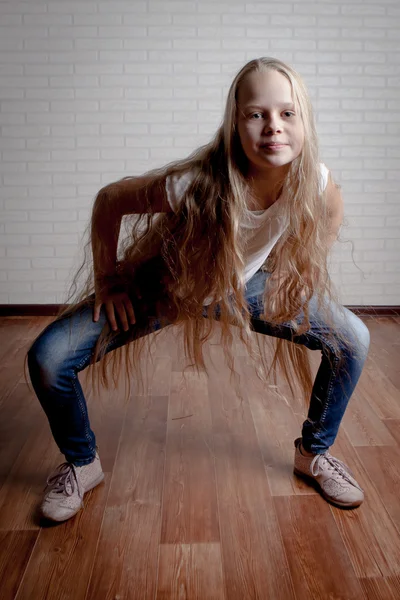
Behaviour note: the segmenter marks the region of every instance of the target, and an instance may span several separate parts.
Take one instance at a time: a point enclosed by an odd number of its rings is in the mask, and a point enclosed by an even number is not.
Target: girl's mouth
[[[264,144],[260,146],[262,147],[261,148],[265,150],[272,150],[276,151],[284,148],[288,145],[286,144]]]

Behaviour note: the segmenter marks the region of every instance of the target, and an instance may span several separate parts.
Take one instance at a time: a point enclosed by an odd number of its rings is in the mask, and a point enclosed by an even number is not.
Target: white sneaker
[[[83,506],[83,495],[103,481],[104,477],[99,456],[96,450],[96,455],[94,461],[90,464],[79,467],[69,462],[65,462],[58,466],[56,470],[48,477],[45,491],[46,493],[40,508],[42,515],[46,518],[58,522],[66,520],[75,515]]]
[[[310,478],[317,483],[324,498],[333,504],[342,508],[359,506],[364,501],[364,494],[362,489],[354,478],[353,474],[347,465],[327,452],[309,457],[302,454],[300,449],[301,443],[301,437],[294,441],[295,446],[294,473],[302,477]]]

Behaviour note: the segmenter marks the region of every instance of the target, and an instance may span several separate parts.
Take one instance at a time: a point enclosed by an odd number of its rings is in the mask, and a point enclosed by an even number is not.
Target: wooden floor
[[[96,433],[106,481],[85,496],[85,508],[68,522],[56,525],[41,522],[36,511],[48,474],[64,459],[52,439],[48,423],[36,397],[29,390],[23,378],[23,359],[31,341],[50,318],[2,318],[0,329],[0,599],[39,600],[196,599],[202,600],[375,599],[400,599],[400,318],[365,319],[373,340],[363,375],[349,406],[332,453],[349,465],[367,495],[362,507],[345,512],[330,505],[313,489],[293,475],[293,441],[300,433],[304,412],[299,399],[291,399],[283,382],[276,388],[261,384],[241,345],[235,344],[240,383],[231,382],[216,338],[208,346],[209,378],[189,371],[184,381],[182,353],[171,328],[162,332],[156,341],[153,364],[149,364],[148,395],[132,395],[125,404],[123,388],[94,396],[84,372],[81,378],[87,396],[92,427]],[[313,353],[314,367],[320,354]]]

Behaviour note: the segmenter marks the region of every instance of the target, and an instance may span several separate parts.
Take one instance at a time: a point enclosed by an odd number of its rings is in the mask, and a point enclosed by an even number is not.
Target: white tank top
[[[258,271],[265,261],[279,239],[286,229],[287,225],[284,218],[280,213],[280,209],[282,201],[282,197],[266,210],[254,211],[249,211],[241,224],[242,232],[246,239],[246,262],[244,276],[244,285]],[[168,177],[166,181],[166,189],[168,201],[173,211],[176,212],[183,194],[192,180],[192,173],[186,173],[180,176],[174,175]],[[327,185],[329,171],[324,163],[320,163],[320,192],[324,191]]]

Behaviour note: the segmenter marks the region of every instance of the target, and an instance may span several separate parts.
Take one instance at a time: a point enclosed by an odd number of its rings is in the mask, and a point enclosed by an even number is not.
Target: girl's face
[[[248,74],[239,86],[237,102],[238,106],[237,115],[237,123],[239,136],[243,150],[249,162],[249,174],[257,175],[267,175],[266,171],[287,166],[300,155],[304,140],[304,132],[303,123],[299,112],[294,105],[290,83],[284,75],[274,70],[266,70],[260,72],[254,71]]]

